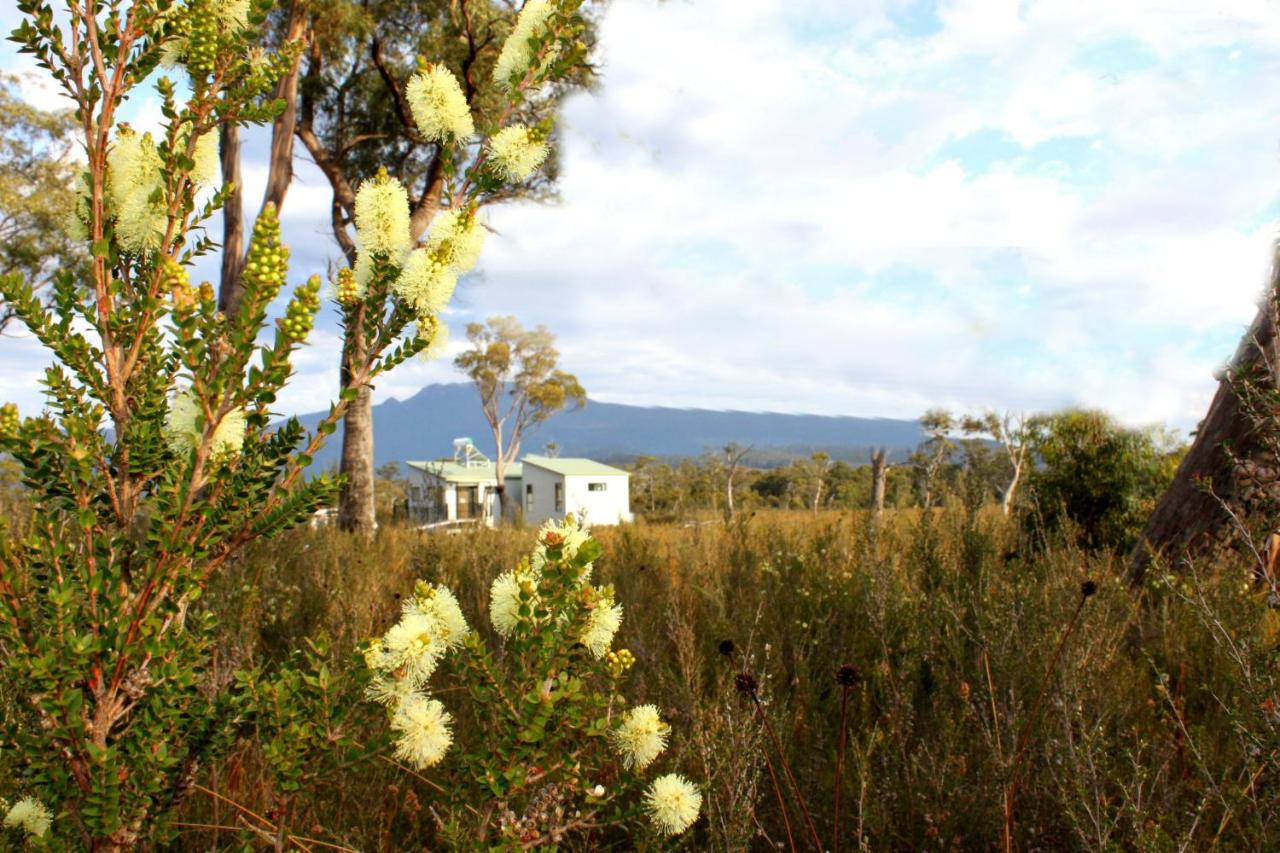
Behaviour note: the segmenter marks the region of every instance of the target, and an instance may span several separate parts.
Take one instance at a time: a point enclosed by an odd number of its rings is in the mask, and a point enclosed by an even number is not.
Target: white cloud
[[[1280,195],[1275,116],[1280,114],[1280,12],[1262,0],[1126,0],[949,0],[938,7],[939,32],[921,36],[895,28],[900,0],[852,4],[838,0],[614,0],[601,32],[604,82],[598,94],[575,98],[564,112],[562,203],[497,209],[482,270],[459,288],[452,325],[458,338],[466,321],[506,312],[557,331],[566,362],[594,396],[618,401],[910,417],[928,406],[1042,408],[1071,403],[1106,406],[1130,421],[1167,420],[1191,427],[1212,394],[1214,368],[1229,355],[1265,280]],[[329,188],[314,168],[302,162],[284,212],[299,277],[336,254],[328,230]],[[336,339],[331,321],[300,364],[299,384],[280,400],[282,408],[321,409],[336,383]],[[447,363],[409,365],[380,383],[376,396],[408,396],[424,383],[451,377]],[[265,178],[260,137],[245,173],[247,209],[255,212]]]

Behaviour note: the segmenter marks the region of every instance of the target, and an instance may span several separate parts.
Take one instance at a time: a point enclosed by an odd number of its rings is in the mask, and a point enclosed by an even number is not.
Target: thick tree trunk
[[[1132,583],[1140,583],[1153,556],[1180,562],[1200,554],[1220,541],[1232,519],[1222,504],[1230,505],[1236,496],[1234,463],[1223,447],[1229,447],[1236,460],[1253,460],[1265,449],[1253,421],[1240,400],[1234,382],[1243,374],[1265,375],[1271,383],[1275,383],[1276,345],[1276,304],[1279,267],[1273,259],[1272,277],[1266,298],[1223,376],[1205,417],[1172,482],[1148,518],[1128,565]]]
[[[339,497],[338,526],[342,530],[371,536],[376,526],[375,502],[374,442],[372,408],[372,389],[366,384],[360,389],[344,415],[343,439],[340,471],[345,478]],[[366,343],[364,339],[362,309],[357,309],[355,318],[349,327],[351,345],[348,351],[351,362],[344,363],[342,373],[343,388],[350,382],[351,363],[360,363],[365,357]]]
[[[500,479],[495,487],[498,500],[498,524],[504,523],[506,519],[507,497],[506,489],[504,480]]]
[[[243,291],[241,278],[244,262],[243,188],[240,164],[240,131],[237,125],[225,122],[220,129],[219,144],[223,182],[233,185],[222,210],[223,222],[223,251],[218,304],[224,315],[232,315],[238,307]]]
[[[224,183],[231,183],[234,187],[223,209],[224,232],[222,265],[219,292],[219,309],[228,316],[237,310],[243,291],[241,277],[247,258],[247,249],[244,245],[243,184],[240,160],[240,128],[234,124],[222,124],[220,132],[220,153]],[[297,95],[301,56],[299,54],[288,73],[278,81],[274,97],[284,101],[286,107],[273,121],[271,150],[267,185],[262,207],[272,204],[280,211],[293,177],[292,162],[294,137],[297,121]],[[303,35],[306,19],[301,3],[291,3],[286,39],[294,41]]]
[[[878,448],[870,454],[871,470],[871,489],[870,508],[872,515],[877,517],[883,512],[885,496],[887,475],[887,451],[883,448]]]

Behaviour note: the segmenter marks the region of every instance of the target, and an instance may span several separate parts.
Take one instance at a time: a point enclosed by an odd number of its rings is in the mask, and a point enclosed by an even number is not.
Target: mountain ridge
[[[558,413],[526,435],[522,451],[535,452],[554,441],[563,455],[592,457],[605,461],[627,461],[643,455],[661,457],[696,457],[732,442],[752,446],[755,456],[780,459],[824,451],[836,459],[864,463],[871,447],[887,447],[894,458],[901,458],[924,438],[918,421],[901,419],[637,405],[589,400],[583,409]],[[449,456],[454,437],[469,436],[483,453],[493,456],[491,432],[482,414],[475,389],[469,382],[428,384],[406,400],[390,399],[374,406],[375,465]],[[335,465],[340,456],[341,426],[312,463],[324,469]],[[313,429],[324,413],[316,412],[298,416],[303,425]]]

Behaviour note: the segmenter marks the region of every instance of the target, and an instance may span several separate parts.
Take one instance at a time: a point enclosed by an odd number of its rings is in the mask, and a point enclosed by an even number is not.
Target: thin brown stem
[[[1030,714],[1023,726],[1019,736],[1010,773],[1010,780],[1005,792],[1004,803],[1004,819],[1002,845],[1003,853],[1013,853],[1014,848],[1013,829],[1013,814],[1018,790],[1019,772],[1029,744],[1032,731],[1037,720],[1049,680],[1056,669],[1067,642],[1077,628],[1087,595],[1081,595],[1070,620],[1040,681]]]
[[[755,703],[758,714],[777,751],[784,773],[792,788],[799,804],[816,849],[820,853],[825,849],[820,840],[812,817],[803,794],[792,772],[788,762],[780,739],[763,710],[758,695],[752,692],[752,698]]]
[[[782,817],[790,851],[796,853],[797,849],[795,844],[787,807],[769,751],[766,747],[763,751],[766,764]],[[757,701],[756,706],[757,716],[763,720],[763,713]]]
[[[843,684],[842,689],[840,723],[834,780],[833,833],[833,853],[839,853],[841,840],[841,803],[843,783],[842,772],[846,748],[847,718],[847,709],[849,690],[849,686]]]

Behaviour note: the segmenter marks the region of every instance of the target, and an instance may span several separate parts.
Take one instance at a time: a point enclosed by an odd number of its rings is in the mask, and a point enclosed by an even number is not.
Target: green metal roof
[[[525,463],[566,476],[629,476],[627,471],[584,458],[578,458],[550,457],[530,455],[524,457]]]
[[[410,461],[406,463],[409,467],[426,472],[452,483],[481,483],[495,480],[495,467],[493,463],[469,466],[459,464],[451,460],[431,460],[429,461]],[[519,479],[522,475],[522,464],[514,463],[507,466],[504,472],[504,479]]]

